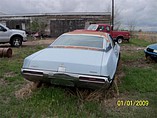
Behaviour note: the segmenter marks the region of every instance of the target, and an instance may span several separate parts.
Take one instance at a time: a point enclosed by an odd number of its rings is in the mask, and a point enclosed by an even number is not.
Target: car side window
[[[103,31],[104,30],[104,26],[98,26],[97,31]]]
[[[113,48],[115,44],[112,37],[110,36],[112,35],[108,35],[108,38],[110,41]]]
[[[110,32],[110,27],[108,26],[106,26],[106,31]]]
[[[106,49],[107,53],[111,48],[112,50],[112,45],[110,40],[108,38],[104,40],[106,40]]]
[[[0,27],[0,31],[3,31],[3,27],[1,25]]]
[[[6,29],[4,27],[0,26],[0,31],[4,31]]]
[[[109,51],[112,47],[110,42],[107,42],[106,47],[106,51]]]

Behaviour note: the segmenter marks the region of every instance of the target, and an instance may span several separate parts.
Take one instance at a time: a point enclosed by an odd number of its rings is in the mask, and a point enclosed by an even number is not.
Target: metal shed
[[[10,28],[27,30],[28,32],[30,29],[30,25],[34,19],[42,19],[42,22],[46,23],[46,27],[44,29],[44,33],[53,37],[56,37],[65,32],[68,32],[77,29],[83,29],[87,27],[89,25],[93,23],[102,23],[111,24],[111,13],[109,12],[61,12],[59,13],[53,13],[35,14],[31,14],[13,15],[0,15],[0,22],[1,22]]]

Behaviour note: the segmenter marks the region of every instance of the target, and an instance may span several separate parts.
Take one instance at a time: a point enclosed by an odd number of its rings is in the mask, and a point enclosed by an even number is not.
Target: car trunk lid
[[[101,64],[103,55],[103,51],[91,50],[77,49],[59,48],[46,48],[38,55],[34,57],[30,63],[29,68],[42,70],[46,70],[62,72],[73,73],[95,75],[100,75],[101,69]]]

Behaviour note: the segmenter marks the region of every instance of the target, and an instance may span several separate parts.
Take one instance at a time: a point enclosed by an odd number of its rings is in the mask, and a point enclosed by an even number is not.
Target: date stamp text
[[[144,107],[149,106],[149,101],[147,100],[118,100],[117,102],[117,106],[120,106],[118,107],[123,106],[131,106]]]

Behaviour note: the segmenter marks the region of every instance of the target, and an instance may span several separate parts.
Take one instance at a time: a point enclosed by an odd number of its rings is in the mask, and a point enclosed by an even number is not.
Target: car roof
[[[88,30],[74,30],[74,31],[66,33],[67,34],[83,34],[92,35],[96,35],[100,36],[107,37],[108,33],[96,31]]]

